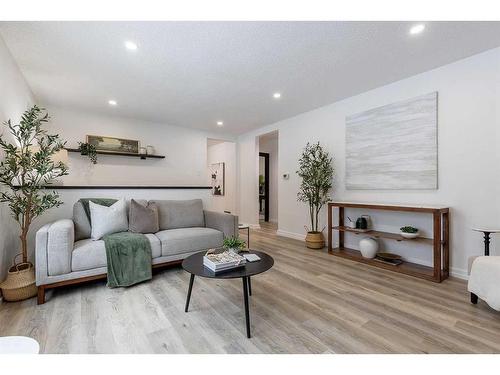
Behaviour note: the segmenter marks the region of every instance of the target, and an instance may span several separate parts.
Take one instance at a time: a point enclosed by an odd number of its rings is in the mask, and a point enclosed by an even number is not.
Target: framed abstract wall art
[[[90,144],[94,145],[97,151],[105,151],[110,152],[123,153],[138,154],[139,152],[140,144],[138,140],[132,140],[113,137],[93,135],[86,135],[86,142]]]
[[[219,163],[215,163],[210,165],[211,178],[212,194],[215,196],[224,196],[225,180],[225,165],[224,161]]]
[[[437,91],[428,94],[376,108],[346,117],[346,189],[437,189],[438,163],[437,121],[438,101]]]

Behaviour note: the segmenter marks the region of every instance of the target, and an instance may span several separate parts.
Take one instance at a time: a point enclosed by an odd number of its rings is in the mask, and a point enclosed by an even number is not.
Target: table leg
[[[247,282],[248,278],[246,277],[242,277],[243,287],[244,298],[245,312],[246,327],[247,337],[251,339],[250,328],[249,305],[249,301],[248,300],[249,296],[248,291],[248,286]]]
[[[470,293],[470,299],[472,304],[477,304],[478,302],[478,296],[476,294],[472,293]]]
[[[248,293],[250,297],[252,295],[251,280],[250,275],[247,279],[248,283]]]
[[[485,256],[489,256],[489,252],[490,236],[490,232],[484,232],[484,242],[485,248],[484,252]]]
[[[193,274],[191,274],[189,286],[186,303],[185,308],[185,312],[189,312],[188,311],[190,300],[191,294],[194,281],[195,275]]]

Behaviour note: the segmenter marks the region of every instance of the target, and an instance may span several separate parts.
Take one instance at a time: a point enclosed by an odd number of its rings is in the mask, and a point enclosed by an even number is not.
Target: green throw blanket
[[[127,232],[121,232],[104,236],[107,260],[107,283],[108,287],[124,287],[133,285],[152,278],[152,255],[150,243],[146,236],[142,234]]]
[[[105,245],[107,261],[107,286],[113,288],[130,286],[152,278],[152,252],[150,243],[145,235],[137,233],[122,232],[107,235],[103,238]],[[80,199],[90,223],[90,214],[89,201],[94,203],[109,207],[116,202],[116,199],[100,198],[83,198]]]

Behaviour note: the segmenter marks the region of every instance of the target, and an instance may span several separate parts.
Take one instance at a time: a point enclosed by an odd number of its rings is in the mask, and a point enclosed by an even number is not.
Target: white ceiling
[[[181,126],[238,134],[457,60],[500,45],[500,22],[427,22],[425,32],[413,37],[408,32],[412,22],[0,22],[0,31],[38,100],[45,105],[65,106]],[[124,49],[124,40],[132,40],[140,46],[133,52]],[[107,99],[117,99],[118,107],[108,107]],[[274,100],[271,95],[277,91],[282,93],[282,100]],[[222,128],[215,126],[218,120],[225,122]]]

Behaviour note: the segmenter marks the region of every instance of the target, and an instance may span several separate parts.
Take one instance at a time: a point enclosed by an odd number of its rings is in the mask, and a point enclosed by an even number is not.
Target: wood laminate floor
[[[58,289],[48,292],[46,304],[37,307],[35,298],[21,303],[0,303],[0,335],[27,335],[37,339],[44,353],[470,353],[500,353],[500,313],[492,310],[482,301],[476,306],[470,304],[465,281],[450,278],[441,284],[437,284],[375,268],[329,255],[324,251],[307,250],[302,242],[276,236],[273,225],[263,224],[262,229],[251,231],[251,246],[273,255],[275,266],[264,274],[252,278],[251,319],[253,338],[247,339],[245,334],[243,301],[241,280],[211,280],[196,278],[189,313],[183,313],[189,277],[180,267],[158,272],[152,281],[124,289],[108,289],[103,282]]]

